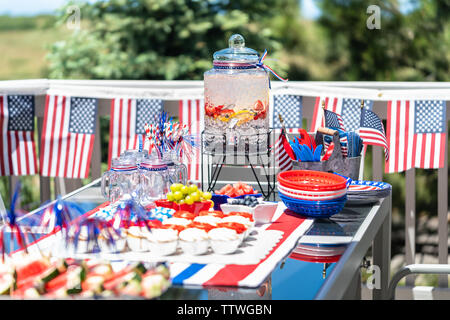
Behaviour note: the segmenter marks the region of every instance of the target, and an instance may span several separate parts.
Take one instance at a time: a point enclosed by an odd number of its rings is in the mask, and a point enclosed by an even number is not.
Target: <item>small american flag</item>
[[[5,176],[14,175],[18,176],[25,175],[32,175],[37,173],[37,163],[34,138],[34,96],[28,95],[0,95],[0,131],[2,136],[0,139],[0,176]]]
[[[360,126],[358,130],[358,134],[363,141],[364,145],[376,145],[384,147],[386,162],[389,158],[389,148],[387,142],[384,128],[383,124],[381,120],[375,113],[370,110],[363,108],[361,112],[361,121]]]
[[[90,162],[95,136],[95,128],[98,100],[93,98],[71,97],[59,95],[47,95],[42,137],[41,143],[42,149],[40,157],[40,165],[41,175],[51,177],[80,178],[87,178],[89,174]]]
[[[274,145],[275,157],[276,164],[279,168],[279,172],[285,171],[288,170],[292,170],[293,166],[292,164],[292,160],[289,155],[286,151],[286,146],[290,144],[289,143],[284,133],[284,132],[283,128],[282,131],[280,135]]]
[[[120,98],[112,100],[111,108],[110,129],[109,154],[108,161],[110,167],[112,159],[120,156],[120,154],[126,150],[139,148],[139,135],[141,135],[144,142],[145,134],[145,124],[156,123],[157,118],[163,109],[163,101],[159,99],[135,99]]]
[[[387,139],[391,156],[385,167],[385,171],[389,173],[400,172],[413,168],[443,168],[445,159],[445,144],[447,140],[446,121],[446,108],[445,101],[437,100],[401,100],[397,101],[389,101],[387,111]]]
[[[189,129],[188,134],[191,135],[196,135],[200,136],[204,128],[204,99],[195,99],[191,100],[179,100],[179,120],[180,124],[186,124]],[[187,164],[188,174],[188,178],[187,178],[190,183],[194,183],[199,184],[201,177],[201,152],[200,148],[193,148],[193,154],[188,157],[189,160]]]
[[[342,118],[339,114],[336,113],[325,109],[324,111],[325,119],[325,125],[326,127],[330,127],[336,129],[340,129],[344,131],[345,131],[344,122]]]
[[[361,109],[362,99],[322,96],[324,97],[316,97],[314,110],[311,128],[311,132],[316,132],[318,128],[325,125],[324,110],[328,110],[341,116],[344,126],[348,132],[356,132],[360,126],[361,120]],[[373,100],[364,100],[364,109],[372,110],[373,104]],[[325,108],[321,108],[324,104]]]

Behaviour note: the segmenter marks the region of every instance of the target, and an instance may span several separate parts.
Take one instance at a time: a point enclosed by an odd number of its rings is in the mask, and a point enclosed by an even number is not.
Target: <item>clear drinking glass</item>
[[[155,201],[156,200],[165,198],[169,190],[169,180],[168,167],[164,161],[160,161],[155,159],[145,159],[139,164],[140,180],[140,192],[139,197],[141,205],[145,206]]]
[[[133,197],[137,197],[139,193],[140,177],[136,160],[132,158],[112,158],[111,169],[103,174],[101,182],[101,191],[104,197],[112,203],[114,203],[119,200],[127,200]]]
[[[119,156],[123,159],[130,158],[131,158],[135,159],[137,164],[139,164],[142,160],[150,158],[149,157],[148,152],[144,151],[140,151],[137,149],[130,149],[125,151]]]
[[[164,154],[163,159],[166,164],[168,168],[168,170],[169,184],[178,183],[180,183],[184,185],[187,183],[187,166],[180,161],[175,152],[168,152]]]

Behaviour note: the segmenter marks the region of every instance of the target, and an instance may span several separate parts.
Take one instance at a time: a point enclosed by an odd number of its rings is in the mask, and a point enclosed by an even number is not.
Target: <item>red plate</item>
[[[344,177],[334,174],[325,172],[308,170],[287,170],[289,171],[280,172],[277,177],[279,184],[286,187],[301,190],[324,191],[336,190],[340,190],[346,188],[346,180]]]

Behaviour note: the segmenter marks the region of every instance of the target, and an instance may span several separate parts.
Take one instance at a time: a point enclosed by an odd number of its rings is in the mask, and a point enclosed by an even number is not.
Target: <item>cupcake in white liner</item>
[[[234,230],[237,234],[239,238],[240,241],[239,245],[240,244],[244,241],[244,237],[248,228],[244,224],[235,222],[229,222],[231,221],[227,222],[222,222],[218,224],[216,228],[226,228]]]
[[[250,235],[251,229],[254,225],[254,221],[252,221],[249,219],[242,216],[236,215],[230,215],[222,219],[222,222],[234,222],[242,224],[247,228],[245,232],[244,233],[244,239]]]
[[[222,222],[222,219],[214,216],[202,215],[204,216],[197,216],[193,221],[195,222],[206,223],[212,226],[216,226],[218,223]]]
[[[139,252],[148,251],[149,249],[149,242],[147,238],[148,231],[145,227],[135,226],[130,226],[127,230],[127,244],[131,251],[135,251]]]
[[[101,251],[107,253],[120,252],[124,251],[127,241],[126,235],[124,231],[119,230],[115,230],[111,228],[107,229],[102,229],[98,237],[98,244]],[[111,240],[112,237],[112,242]]]
[[[213,251],[218,254],[230,254],[235,252],[241,243],[241,239],[235,230],[228,228],[219,228],[221,227],[212,229],[208,232],[208,236],[210,240],[210,244]]]
[[[176,230],[172,229],[153,228],[146,236],[147,238],[150,251],[152,253],[163,256],[170,255],[176,252],[178,244],[178,233]]]
[[[184,253],[192,255],[200,255],[204,254],[208,251],[209,245],[209,240],[207,232],[204,230],[196,228],[187,228],[179,233],[179,243]]]
[[[81,226],[79,232],[78,237],[77,234],[78,229],[74,227],[70,228],[69,227],[68,234],[69,242],[67,246],[68,251],[75,253],[87,253],[91,248],[88,247],[88,231],[86,226]],[[76,240],[75,237],[76,237],[78,238]]]

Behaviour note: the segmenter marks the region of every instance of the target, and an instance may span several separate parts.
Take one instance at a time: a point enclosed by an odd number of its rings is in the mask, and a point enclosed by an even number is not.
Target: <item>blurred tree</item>
[[[280,57],[283,63],[283,66],[287,65],[288,71],[288,76],[290,80],[327,80],[331,75],[329,69],[325,63],[326,51],[326,38],[321,27],[313,21],[302,18],[298,0],[283,0],[284,5],[280,10],[278,15],[268,20],[265,24],[270,27],[276,37],[282,44],[282,52]]]
[[[56,43],[50,48],[49,59],[49,78],[120,79],[159,79],[163,80],[202,79],[204,71],[212,67],[212,53],[228,46],[227,39],[232,33],[241,33],[246,39],[246,45],[260,51],[267,48],[271,57],[275,57],[281,46],[270,29],[264,26],[262,22],[277,15],[283,7],[282,1],[276,0],[257,1],[249,0],[226,1],[212,0],[208,1],[182,0],[112,0],[79,4],[82,19],[81,30],[77,31],[66,41]],[[60,23],[64,23],[68,17],[66,10],[62,9]]]
[[[319,20],[320,25],[326,30],[328,41],[327,54],[327,60],[333,71],[333,76],[331,80],[345,80],[394,81],[398,80],[411,81],[417,80],[446,81],[450,80],[450,0],[410,0],[412,12],[405,14],[400,11],[398,0],[316,0],[322,10],[322,15]],[[366,23],[370,15],[366,9],[371,5],[379,5],[381,16],[381,29],[368,29]]]

